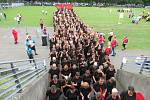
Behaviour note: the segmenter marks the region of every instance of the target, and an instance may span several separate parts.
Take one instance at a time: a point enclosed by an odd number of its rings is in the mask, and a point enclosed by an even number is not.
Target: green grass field
[[[126,13],[124,19],[122,19],[119,21],[123,24],[118,24],[119,13],[117,11],[118,8],[105,8],[89,7],[75,7],[74,9],[75,11],[85,23],[94,29],[95,31],[107,33],[112,31],[116,34],[119,45],[119,48],[121,48],[121,40],[125,34],[126,35],[127,35],[129,39],[129,42],[127,48],[130,49],[150,49],[150,22],[145,22],[145,20],[141,20],[139,24],[138,25],[134,24],[131,23],[131,19],[129,19],[127,14]],[[6,13],[8,18],[5,22],[3,19],[0,23],[0,27],[18,27],[17,23],[14,20],[14,18],[19,11],[22,14],[23,18],[23,20],[20,26],[39,26],[39,19],[42,18],[44,19],[44,24],[45,22],[46,26],[52,26],[52,15],[55,10],[55,7],[28,7],[27,6],[23,7],[10,9],[5,10]],[[146,12],[150,12],[150,9],[138,8],[134,8],[133,11],[137,17],[144,9]],[[48,11],[48,15],[42,15],[41,11],[43,10],[47,10]],[[110,15],[110,9],[112,10],[112,13]]]

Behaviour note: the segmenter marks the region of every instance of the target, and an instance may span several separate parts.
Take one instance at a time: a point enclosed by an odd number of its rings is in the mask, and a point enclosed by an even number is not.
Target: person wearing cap
[[[136,93],[133,86],[129,86],[127,91],[124,91],[120,94],[121,100],[136,100]]]
[[[114,89],[113,87],[112,92],[106,99],[107,100],[121,100],[120,97],[120,96],[117,89],[115,87]]]
[[[45,100],[48,100],[49,97],[49,100],[59,100],[61,94],[62,94],[59,88],[58,90],[57,87],[54,85],[53,85],[46,91],[46,95]]]
[[[12,30],[12,34],[14,38],[14,44],[17,44],[18,42],[18,33],[14,27]]]

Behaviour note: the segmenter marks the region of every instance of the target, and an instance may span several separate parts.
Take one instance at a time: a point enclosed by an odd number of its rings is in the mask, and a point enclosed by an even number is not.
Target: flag
[[[66,4],[65,7],[66,9],[71,10],[73,9],[73,5],[71,4]]]
[[[63,4],[57,4],[54,6],[58,9],[64,9],[65,7],[65,5]]]

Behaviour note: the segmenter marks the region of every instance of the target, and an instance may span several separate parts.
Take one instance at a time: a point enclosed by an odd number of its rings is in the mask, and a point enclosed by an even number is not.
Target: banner
[[[73,5],[71,4],[57,4],[54,6],[58,9],[65,9],[72,10],[73,9]]]

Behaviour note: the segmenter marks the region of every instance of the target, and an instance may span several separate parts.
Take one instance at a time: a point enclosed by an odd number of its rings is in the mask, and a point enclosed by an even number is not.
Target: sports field
[[[129,39],[129,42],[127,46],[128,49],[150,49],[150,22],[145,22],[145,20],[141,20],[138,25],[134,24],[131,23],[131,19],[128,18],[128,14],[125,14],[124,18],[120,20],[120,23],[122,24],[118,24],[119,15],[118,11],[117,13],[118,8],[107,8],[87,7],[75,7],[74,9],[77,14],[79,15],[82,20],[96,31],[101,32],[107,33],[112,31],[116,34],[119,45],[119,48],[121,48],[121,40],[125,34],[126,35],[127,35]],[[27,6],[23,7],[10,9],[5,10],[5,11],[7,15],[7,19],[5,22],[4,20],[0,21],[0,27],[19,27],[23,26],[26,27],[35,26],[35,27],[39,26],[39,19],[42,18],[44,19],[44,24],[45,22],[46,26],[52,26],[52,15],[55,10],[55,7],[28,7]],[[150,9],[137,8],[133,8],[135,9],[132,9],[136,16],[137,16],[145,10],[145,12],[150,12]],[[23,20],[21,24],[19,25],[14,21],[14,17],[15,17],[17,13],[21,13],[23,17],[22,18]],[[42,15],[42,10],[44,10],[48,11],[48,15]],[[111,9],[111,14],[110,12]]]

